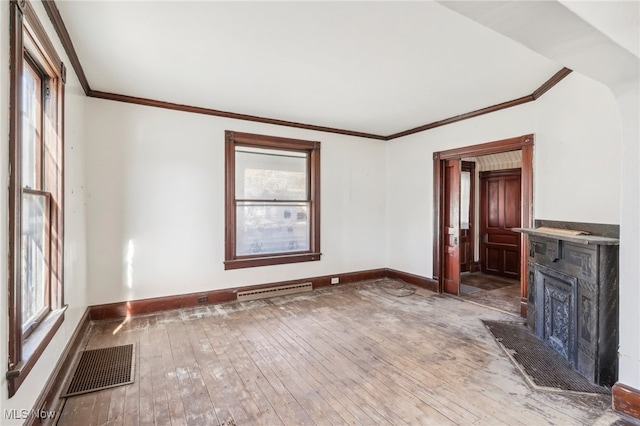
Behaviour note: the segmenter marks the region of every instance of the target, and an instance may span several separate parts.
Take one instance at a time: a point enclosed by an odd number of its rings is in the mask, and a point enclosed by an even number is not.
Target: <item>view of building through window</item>
[[[236,154],[236,255],[243,255],[308,251],[310,233],[308,215],[309,203],[308,199],[307,168],[308,154],[289,151],[281,151],[242,147],[236,147]]]

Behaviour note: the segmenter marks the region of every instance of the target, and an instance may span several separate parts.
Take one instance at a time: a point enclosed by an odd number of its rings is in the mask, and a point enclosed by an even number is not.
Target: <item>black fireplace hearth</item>
[[[579,372],[595,384],[611,387],[617,380],[618,318],[618,226],[560,222],[536,221],[536,229],[518,229],[529,236],[527,323],[532,331],[568,361]],[[567,230],[589,231],[589,235],[568,235]]]

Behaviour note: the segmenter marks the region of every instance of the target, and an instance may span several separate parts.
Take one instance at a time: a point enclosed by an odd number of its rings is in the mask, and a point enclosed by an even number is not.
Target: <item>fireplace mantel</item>
[[[612,386],[617,379],[618,313],[618,264],[619,242],[617,225],[607,225],[549,221],[536,221],[536,228],[523,228],[513,229],[528,235],[529,247],[527,293],[528,302],[527,323],[533,332],[572,364],[574,368],[594,383],[605,386]],[[539,226],[564,230],[579,230],[591,233],[590,235],[568,235],[562,231],[540,230]]]
[[[578,244],[612,245],[619,245],[619,239],[615,238],[596,235],[569,235],[545,231],[541,231],[536,228],[513,228],[512,230],[530,235],[544,237],[546,238],[572,242]]]

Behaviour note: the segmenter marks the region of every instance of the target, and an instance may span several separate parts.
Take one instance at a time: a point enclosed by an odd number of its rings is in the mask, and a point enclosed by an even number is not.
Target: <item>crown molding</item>
[[[93,98],[116,101],[179,111],[234,119],[240,120],[257,122],[296,128],[360,137],[381,140],[385,140],[385,136],[361,132],[308,124],[278,119],[257,116],[207,108],[174,103],[163,101],[106,92],[90,90],[88,96]]]
[[[135,104],[206,115],[296,128],[365,138],[377,140],[388,141],[479,116],[535,101],[570,74],[572,70],[564,67],[547,80],[532,93],[525,96],[427,124],[389,135],[382,135],[352,130],[335,128],[239,113],[187,105],[152,99],[93,90],[90,86],[63,20],[56,5],[54,0],[43,0],[43,4],[57,34],[70,60],[86,96],[94,98]]]
[[[49,18],[59,38],[84,91],[85,95],[88,96],[91,90],[83,69],[69,34],[57,7],[57,6],[53,0],[43,0],[42,3]]]

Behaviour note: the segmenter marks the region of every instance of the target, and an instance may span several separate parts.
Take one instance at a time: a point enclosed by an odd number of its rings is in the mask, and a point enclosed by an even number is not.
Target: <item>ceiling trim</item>
[[[545,82],[531,94],[526,96],[466,113],[438,121],[387,136],[385,140],[390,140],[439,127],[479,116],[520,105],[526,103],[534,101],[540,97],[573,71],[564,67]]]
[[[89,96],[91,90],[87,79],[76,52],[69,34],[57,7],[53,0],[43,0],[42,3],[64,48],[68,56],[72,66],[77,76],[84,91],[85,95]]]
[[[386,136],[363,132],[295,122],[207,108],[174,103],[164,101],[99,91],[91,89],[70,36],[54,0],[43,0],[43,5],[64,48],[70,60],[86,96],[99,99],[109,100],[200,114],[290,127],[379,140],[388,141],[479,116],[531,102],[536,100],[570,74],[572,70],[565,67],[558,71],[531,94],[518,98],[427,124]]]
[[[257,116],[212,109],[168,102],[119,94],[90,90],[89,97],[155,107],[191,113],[194,113],[227,118],[291,127],[346,135],[381,140],[386,140],[384,136],[362,132],[301,123]]]

